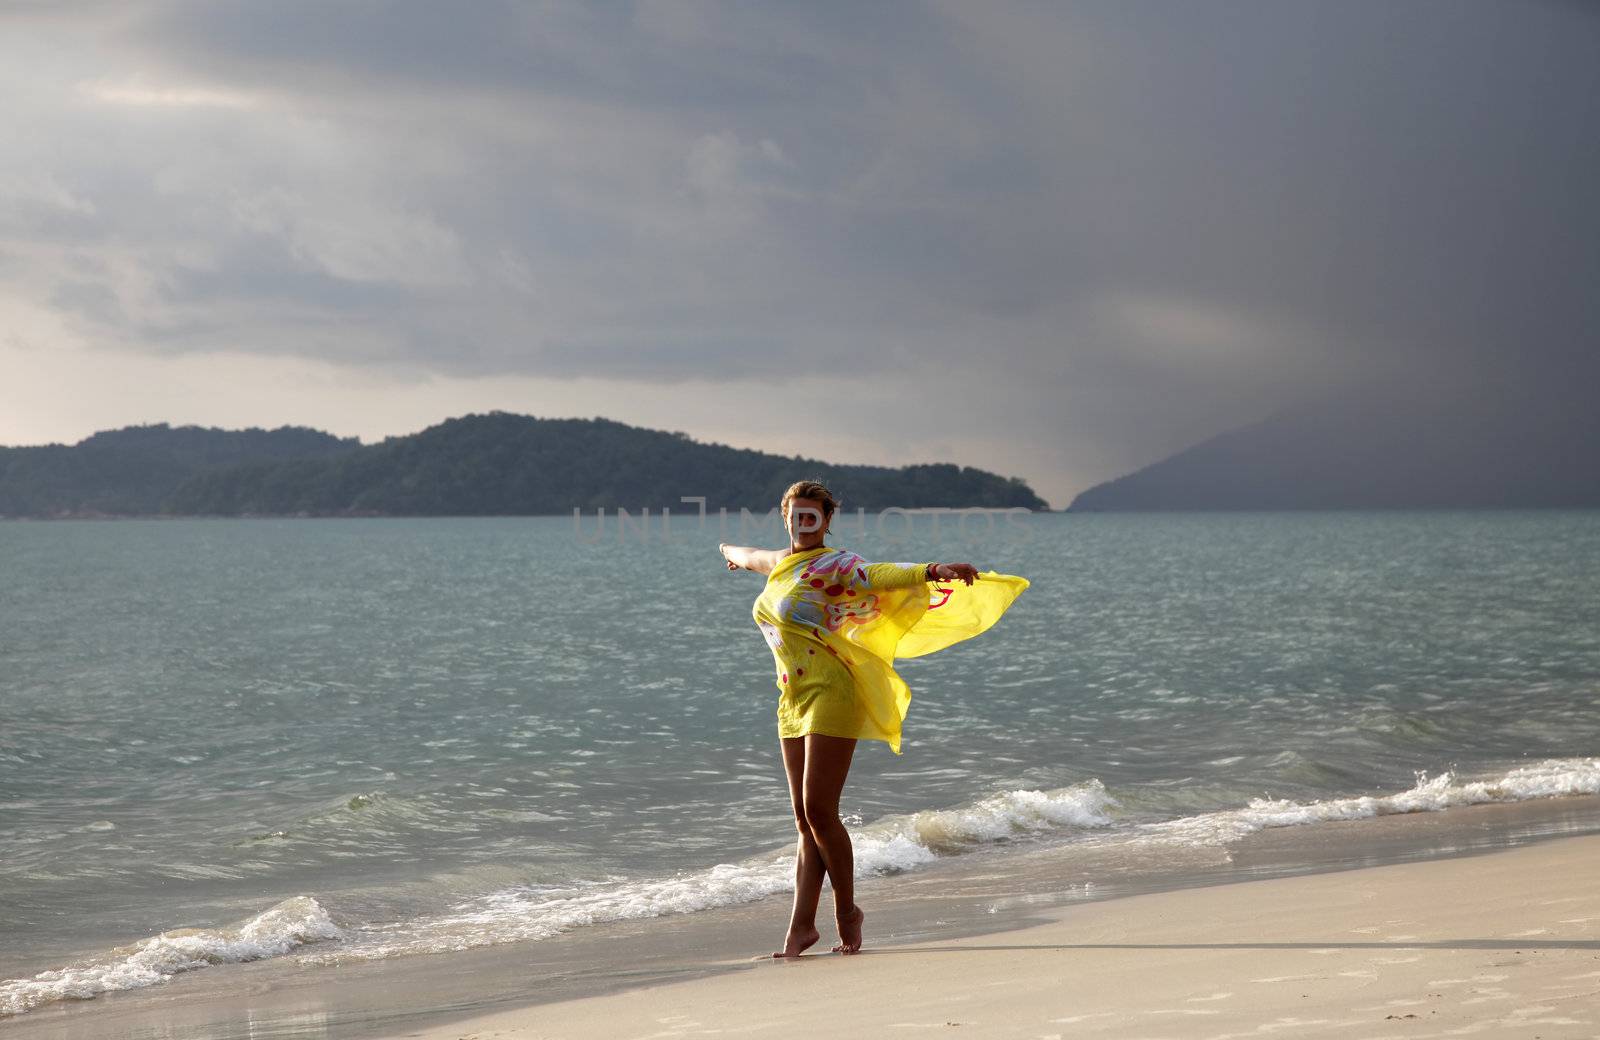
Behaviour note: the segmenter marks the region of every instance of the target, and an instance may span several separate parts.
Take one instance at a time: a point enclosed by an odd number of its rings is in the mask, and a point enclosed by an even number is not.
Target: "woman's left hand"
[[[970,587],[978,577],[978,571],[971,563],[939,563],[935,569],[935,580],[960,580]]]

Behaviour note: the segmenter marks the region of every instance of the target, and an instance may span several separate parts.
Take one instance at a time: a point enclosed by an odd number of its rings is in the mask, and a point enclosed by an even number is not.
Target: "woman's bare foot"
[[[792,929],[786,937],[784,950],[780,952],[774,952],[771,956],[778,959],[797,957],[804,951],[816,943],[820,939],[820,934],[814,926],[807,929],[797,931]]]
[[[852,912],[844,917],[836,919],[841,942],[832,948],[832,952],[844,954],[854,954],[859,952],[862,942],[862,935],[865,913],[857,906],[852,908]]]

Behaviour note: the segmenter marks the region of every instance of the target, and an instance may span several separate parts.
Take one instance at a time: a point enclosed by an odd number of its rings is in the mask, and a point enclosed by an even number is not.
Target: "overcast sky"
[[[1078,491],[1324,388],[1367,377],[1411,381],[1430,394],[1460,382],[1531,377],[1592,394],[1600,309],[1600,4],[1533,0],[1022,3],[552,3],[36,2],[0,7],[0,443],[68,442],[123,424],[308,425],[373,441],[477,410],[610,418],[736,445],[857,463],[951,461],[1023,477],[1058,508]]]

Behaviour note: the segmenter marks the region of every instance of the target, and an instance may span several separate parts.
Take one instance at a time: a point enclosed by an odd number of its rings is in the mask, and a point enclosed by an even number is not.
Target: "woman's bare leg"
[[[773,957],[796,957],[820,938],[815,922],[825,870],[822,857],[804,817],[805,737],[780,738],[785,768],[798,834],[794,901],[783,950],[773,953]]]
[[[833,951],[852,955],[860,950],[864,914],[855,903],[853,891],[853,851],[849,834],[838,815],[840,797],[857,740],[809,733],[804,739],[803,817],[824,865],[834,893],[836,921],[841,941]]]

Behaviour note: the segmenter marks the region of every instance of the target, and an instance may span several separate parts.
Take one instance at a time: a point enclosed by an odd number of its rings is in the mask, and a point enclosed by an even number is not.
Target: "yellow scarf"
[[[788,555],[775,566],[753,608],[753,615],[773,652],[780,697],[778,712],[782,737],[814,733],[884,741],[900,755],[900,732],[910,701],[910,689],[892,667],[897,658],[921,657],[976,635],[991,627],[1030,583],[1023,577],[986,571],[969,587],[963,582],[926,582],[926,564],[868,562],[849,550],[824,546]]]

